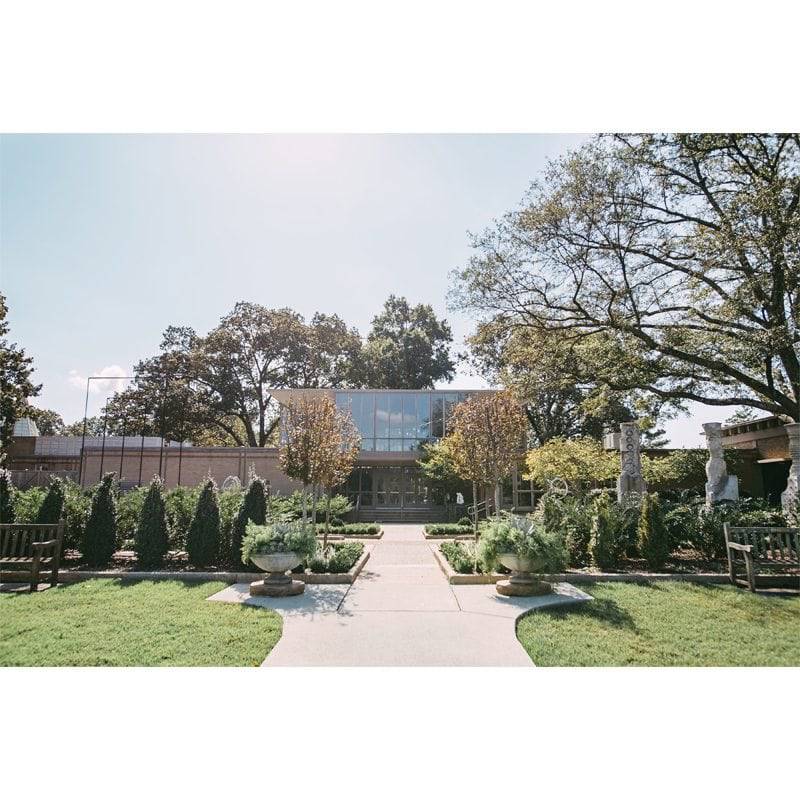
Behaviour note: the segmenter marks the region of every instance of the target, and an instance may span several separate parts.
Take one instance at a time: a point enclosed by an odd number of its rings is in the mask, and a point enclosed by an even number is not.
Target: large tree
[[[614,391],[596,381],[596,366],[582,340],[572,342],[559,335],[525,326],[511,327],[491,321],[479,324],[477,332],[468,339],[473,363],[486,379],[511,389],[522,405],[528,420],[534,444],[540,445],[556,437],[588,436],[599,440],[607,428],[617,429],[619,423],[638,419],[646,447],[664,446],[663,429],[656,427],[657,420],[674,415],[676,403],[668,404],[640,391]]]
[[[584,340],[596,365],[597,381],[616,390],[642,389],[663,398],[695,401],[716,406],[746,406],[800,421],[800,137],[796,134],[605,135],[547,168],[543,181],[532,185],[523,205],[474,241],[476,253],[467,267],[457,273],[459,285],[452,298],[457,305],[475,309],[498,324],[554,332],[569,341]]]
[[[337,316],[317,314],[308,322],[292,309],[269,309],[254,303],[240,302],[205,337],[186,327],[169,327],[164,335],[160,354],[139,363],[135,370],[137,378],[132,388],[117,395],[109,404],[109,417],[117,433],[124,423],[141,432],[213,444],[264,446],[274,441],[278,423],[278,407],[271,394],[273,388],[345,386],[353,384],[352,368],[359,363],[360,336]]]
[[[454,375],[454,365],[448,348],[452,340],[452,333],[448,321],[437,318],[431,306],[423,304],[411,306],[406,298],[390,295],[384,305],[382,312],[374,318],[364,349],[363,359],[366,384],[374,388],[407,389],[421,389],[432,388],[437,381],[449,381]]]
[[[5,296],[0,293],[0,458],[4,460],[7,444],[12,434],[14,424],[24,413],[29,398],[38,395],[42,386],[35,384],[30,380],[34,370],[32,357],[26,355],[24,350],[8,340],[9,326],[7,320],[8,309]]]

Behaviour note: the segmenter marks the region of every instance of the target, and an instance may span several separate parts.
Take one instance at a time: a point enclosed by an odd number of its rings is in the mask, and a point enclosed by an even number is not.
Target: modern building
[[[446,390],[378,390],[293,389],[273,391],[275,398],[284,406],[295,396],[328,394],[338,407],[349,411],[361,436],[361,448],[355,467],[344,489],[356,509],[355,513],[361,520],[423,519],[442,519],[464,513],[457,508],[455,492],[448,494],[426,482],[421,475],[418,463],[422,443],[435,441],[447,435],[455,406],[473,394],[487,390],[452,391]],[[505,488],[504,505],[521,509],[530,509],[535,499],[532,485],[515,473]],[[466,483],[460,488],[466,504],[472,502],[470,485]]]

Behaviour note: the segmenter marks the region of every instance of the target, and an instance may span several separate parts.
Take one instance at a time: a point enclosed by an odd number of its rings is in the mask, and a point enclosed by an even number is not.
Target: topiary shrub
[[[593,563],[602,570],[617,568],[629,544],[629,515],[628,510],[621,507],[604,493],[598,497],[595,502],[591,526],[591,552]]]
[[[215,563],[219,555],[220,535],[220,516],[217,487],[214,479],[208,479],[201,491],[187,537],[187,547],[189,560],[191,564],[197,567],[207,566]]]
[[[463,516],[457,520],[456,524],[460,526],[470,527],[471,528],[474,522],[467,516]]]
[[[170,533],[170,548],[174,550],[185,550],[189,531],[199,496],[199,487],[177,486],[165,493],[165,497]]]
[[[36,524],[57,524],[63,515],[66,497],[66,492],[64,482],[59,477],[51,477],[47,492],[37,514],[36,519]]]
[[[638,527],[639,552],[645,559],[650,569],[656,571],[663,569],[670,552],[667,530],[658,495],[647,493],[643,498]]]
[[[91,566],[104,566],[109,563],[115,551],[116,541],[116,503],[114,481],[114,472],[105,474],[95,491],[92,498],[90,514],[84,532],[81,550],[85,561]]]
[[[5,469],[0,469],[0,523],[11,524],[15,521],[15,516],[13,499],[14,489],[10,472]]]
[[[134,539],[134,548],[139,564],[144,567],[151,568],[161,566],[169,546],[168,524],[162,482],[159,476],[154,476],[152,480],[143,504]]]
[[[262,479],[254,476],[250,482],[232,526],[230,548],[230,562],[234,567],[246,566],[241,554],[243,540],[245,535],[248,522],[252,522],[259,526],[266,523],[267,501],[266,485]]]

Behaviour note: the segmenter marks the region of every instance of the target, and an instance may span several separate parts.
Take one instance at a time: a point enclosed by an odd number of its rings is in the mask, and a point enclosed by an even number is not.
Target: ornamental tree
[[[156,475],[152,480],[142,508],[135,534],[135,549],[140,565],[146,567],[157,567],[162,564],[169,547],[169,531],[162,482],[160,477]]]
[[[117,533],[116,516],[117,512],[114,481],[115,473],[111,472],[103,476],[102,480],[94,490],[89,517],[85,527],[82,545],[82,553],[85,561],[91,566],[105,566],[110,562],[116,548],[116,537]]]
[[[6,469],[0,467],[0,523],[9,524],[13,523],[15,519],[15,515],[13,503],[13,495],[14,489],[11,477],[11,473]]]
[[[187,549],[190,562],[197,567],[207,566],[214,563],[219,555],[220,539],[220,516],[217,487],[215,481],[209,478],[203,486],[187,536]]]
[[[57,524],[62,517],[63,512],[66,499],[66,492],[64,481],[58,477],[51,477],[48,487],[47,493],[40,507],[36,517],[36,524]]]
[[[477,497],[477,485],[494,486],[495,512],[499,516],[501,504],[501,488],[503,480],[507,479],[523,458],[525,450],[526,418],[517,400],[508,391],[476,393],[455,407],[451,421],[451,433],[447,438],[457,472],[460,477],[473,482],[473,498]],[[473,520],[477,537],[477,506]]]
[[[252,522],[257,525],[262,525],[266,523],[267,503],[267,492],[265,483],[261,478],[253,474],[250,479],[247,489],[232,527],[231,536],[231,551],[230,555],[232,566],[246,565],[242,558],[242,544],[248,523]]]

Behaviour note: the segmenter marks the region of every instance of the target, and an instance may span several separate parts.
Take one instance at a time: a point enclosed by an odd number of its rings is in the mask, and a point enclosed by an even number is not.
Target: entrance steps
[[[380,507],[366,508],[362,507],[358,512],[353,512],[353,519],[359,522],[382,522],[386,523],[403,522],[420,524],[446,521],[447,517],[445,508],[441,507],[422,508],[414,507],[405,508],[395,507]]]

